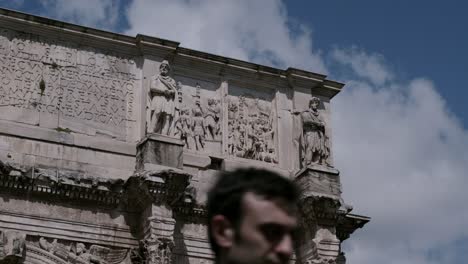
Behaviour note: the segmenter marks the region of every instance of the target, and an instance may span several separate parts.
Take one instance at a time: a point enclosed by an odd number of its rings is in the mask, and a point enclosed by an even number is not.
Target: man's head
[[[169,73],[171,69],[168,61],[167,60],[163,60],[160,65],[159,70],[160,68],[160,74],[163,76],[167,76]]]
[[[82,253],[85,253],[86,252],[86,248],[84,244],[82,243],[77,243],[76,246],[76,252],[78,255]]]
[[[312,97],[312,98],[309,102],[309,108],[315,110],[319,107],[320,103],[320,99],[317,97]]]
[[[211,245],[219,262],[240,264],[247,263],[270,263],[277,264],[286,263],[293,252],[293,244],[292,235],[297,227],[296,206],[299,194],[297,188],[293,182],[271,171],[249,168],[251,169],[240,169],[230,172],[224,172],[220,174],[217,182],[208,193],[208,233]]]

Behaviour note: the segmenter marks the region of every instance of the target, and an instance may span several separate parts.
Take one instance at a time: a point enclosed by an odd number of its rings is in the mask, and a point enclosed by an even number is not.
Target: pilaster
[[[144,213],[146,220],[144,226],[144,243],[146,251],[145,256],[147,264],[167,264],[172,263],[172,254],[174,247],[174,231],[176,222],[173,217],[173,213],[171,209],[164,205],[159,205],[151,204]]]
[[[174,233],[176,222],[173,216],[173,209],[181,203],[185,203],[186,198],[191,195],[186,191],[192,176],[177,168],[181,168],[183,164],[183,143],[176,139],[161,135],[155,134],[148,134],[137,146],[137,155],[136,172],[127,182],[126,188],[127,200],[127,209],[141,212],[140,225],[141,238],[140,247],[133,252],[133,261],[138,263],[147,264],[166,264],[173,263],[173,251],[175,246]]]
[[[301,213],[303,234],[301,238],[301,245],[298,249],[298,259],[299,263],[309,264],[336,263],[340,252],[340,241],[337,236],[336,226],[340,210],[343,204],[340,198],[341,191],[338,176],[338,172],[334,169],[317,166],[312,167],[310,166],[303,169],[296,174],[295,181],[301,189],[301,198],[299,208]]]

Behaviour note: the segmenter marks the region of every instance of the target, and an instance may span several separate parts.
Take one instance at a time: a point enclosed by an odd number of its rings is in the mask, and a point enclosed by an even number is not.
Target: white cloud
[[[45,11],[45,15],[61,20],[64,20],[69,22],[87,26],[112,30],[115,26],[119,17],[119,0],[81,0],[77,1],[59,0],[40,0],[40,2],[44,7]]]
[[[181,42],[182,46],[231,57],[279,67],[297,67],[311,70],[321,73],[327,73],[319,52],[312,52],[311,31],[306,27],[298,23],[293,29],[287,26],[293,24],[288,18],[282,2],[278,0],[244,0],[228,1],[210,0],[206,1],[198,0],[175,0],[171,1],[153,0],[135,0],[130,5],[128,13],[130,28],[127,33],[134,35],[138,33],[164,38]]]
[[[350,67],[359,77],[364,78],[370,81],[375,85],[382,85],[386,82],[392,80],[394,76],[389,70],[382,55],[374,53],[375,54],[369,54],[364,51],[359,49],[356,47],[352,47],[347,49],[334,49],[331,53],[331,57],[335,60],[342,64]]]
[[[345,201],[352,202],[356,207],[356,211],[373,217],[371,221],[363,230],[357,231],[346,244],[348,249],[347,255],[350,263],[432,263],[429,253],[440,247],[468,237],[468,210],[464,209],[468,200],[468,193],[465,188],[468,184],[468,133],[451,113],[431,82],[425,79],[416,79],[406,83],[393,83],[388,86],[378,89],[362,81],[347,81],[348,87],[333,100],[333,118],[335,157],[337,166],[341,171]]]

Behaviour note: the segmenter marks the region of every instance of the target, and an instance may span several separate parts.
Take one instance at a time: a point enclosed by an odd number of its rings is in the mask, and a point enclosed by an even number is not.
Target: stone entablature
[[[305,235],[296,254],[297,263],[345,263],[340,244],[356,229],[368,222],[369,218],[350,214],[351,208],[343,202],[339,171],[334,168],[330,119],[330,101],[342,88],[343,84],[329,80],[323,75],[292,68],[283,70],[179,47],[179,43],[143,35],[132,37],[93,29],[7,10],[0,8],[0,191],[0,261],[35,263],[211,263],[213,257],[206,238],[205,207],[206,193],[218,170],[228,170],[241,166],[267,167],[295,180],[302,188],[301,210]]]
[[[324,116],[328,116],[329,99],[339,92],[343,85],[326,79],[326,76],[291,68],[282,70],[178,47],[179,43],[141,35],[131,37],[97,30],[5,10],[0,10],[2,29],[0,33],[1,92],[0,103],[1,107],[0,120],[14,122],[21,119],[21,123],[84,137],[80,142],[72,142],[80,147],[91,147],[79,144],[98,137],[108,141],[126,142],[132,144],[141,139],[147,131],[155,132],[158,117],[151,119],[151,112],[157,116],[162,109],[151,109],[151,101],[158,106],[165,105],[169,108],[168,123],[163,134],[174,136],[184,139],[186,150],[225,157],[244,158],[270,163],[286,171],[294,170],[300,163],[283,156],[279,153],[299,152],[294,149],[290,149],[293,131],[291,112],[306,110],[308,102],[301,100],[315,96],[322,97],[323,103],[318,107]],[[162,104],[168,95],[156,94],[158,83],[167,88],[168,81],[161,82],[160,65],[165,60],[173,72],[165,78],[172,83],[170,103]],[[288,126],[291,131],[283,131]],[[286,138],[290,142],[281,142]]]

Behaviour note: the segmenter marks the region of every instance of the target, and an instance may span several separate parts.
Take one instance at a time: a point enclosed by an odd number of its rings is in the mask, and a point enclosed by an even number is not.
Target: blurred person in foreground
[[[207,204],[208,214],[208,234],[211,246],[216,256],[216,264],[260,264],[264,263],[273,264],[280,264],[287,263],[293,254],[294,246],[293,236],[298,226],[297,212],[296,207],[299,195],[296,185],[288,179],[268,170],[250,168],[248,169],[240,169],[230,172],[223,172],[218,176],[218,180],[209,192]]]

